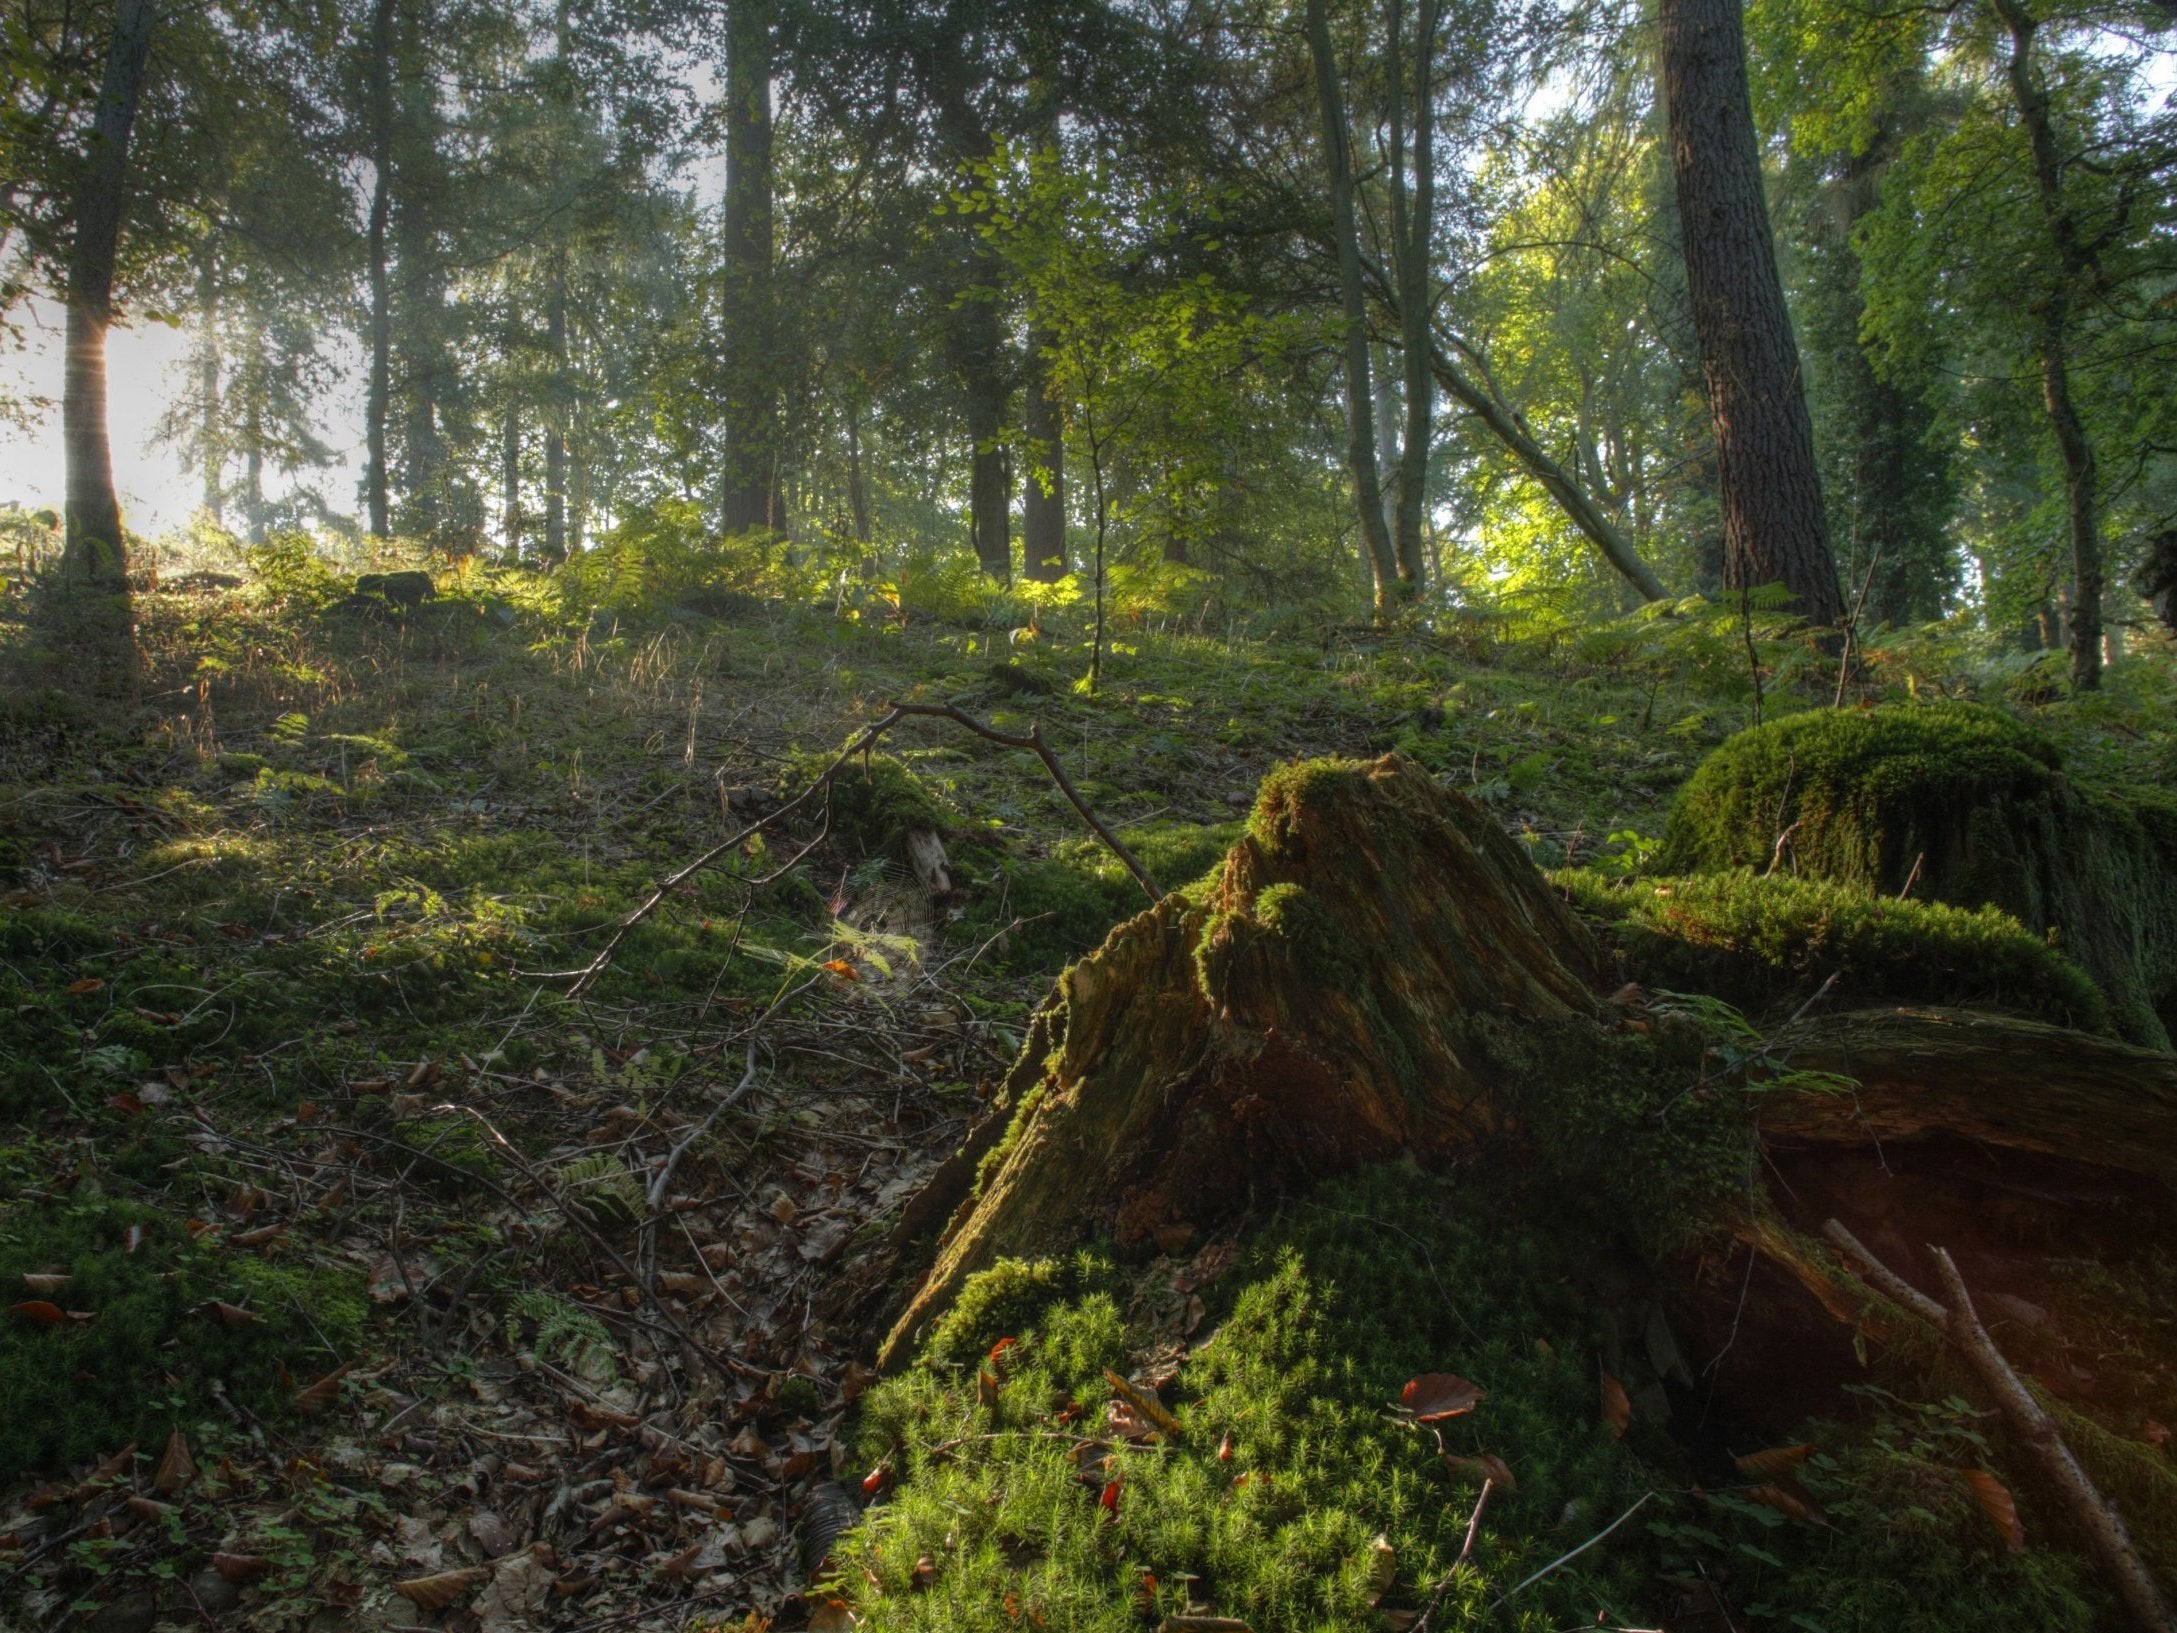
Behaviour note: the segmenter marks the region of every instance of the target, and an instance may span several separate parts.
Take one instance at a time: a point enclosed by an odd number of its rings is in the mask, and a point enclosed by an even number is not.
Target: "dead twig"
[[[1162,892],[1136,856],[1086,802],[1043,737],[1040,721],[1025,735],[1006,733],[951,706],[894,702],[889,705],[886,714],[857,734],[802,793],[672,872],[644,901],[626,915],[590,963],[572,970],[533,973],[538,980],[570,980],[569,996],[579,995],[605,970],[625,936],[646,919],[687,880],[736,850],[749,839],[823,795],[826,812],[824,830],[770,877],[775,878],[795,864],[828,833],[831,819],[831,790],[836,776],[858,755],[866,755],[886,732],[907,718],[947,719],[994,743],[1035,753],[1061,791],[1097,836],[1137,881],[1152,903],[1162,900]]]
[[[1880,1292],[1938,1329],[1956,1347],[1993,1396],[2041,1470],[2081,1527],[2136,1623],[2151,1633],[2177,1633],[2177,1617],[2134,1545],[2122,1517],[2096,1487],[2062,1437],[2056,1425],[2001,1352],[1981,1322],[1960,1273],[1947,1251],[1931,1244],[1928,1249],[1949,1301],[1943,1304],[1916,1289],[1882,1263],[1839,1220],[1831,1219],[1822,1227],[1824,1236],[1842,1250]]]
[[[722,1096],[696,1128],[671,1148],[651,1184],[646,1199],[646,1214],[640,1233],[638,1257],[642,1273],[641,1284],[646,1294],[652,1290],[655,1274],[657,1225],[673,1175],[685,1154],[708,1133],[722,1115],[746,1096],[756,1080],[755,1040],[752,1034],[747,1043],[745,1072],[737,1085]]]

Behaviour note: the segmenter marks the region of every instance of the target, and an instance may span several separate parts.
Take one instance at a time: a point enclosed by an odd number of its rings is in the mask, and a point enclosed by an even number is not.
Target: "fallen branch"
[[[671,1148],[651,1184],[646,1199],[646,1212],[639,1236],[637,1255],[643,1291],[649,1295],[655,1280],[657,1226],[671,1180],[684,1155],[711,1130],[721,1115],[744,1098],[756,1080],[755,1041],[752,1034],[748,1041],[744,1074],[736,1086],[724,1094],[695,1128]]]
[[[1656,1494],[1652,1490],[1645,1493],[1608,1526],[1585,1542],[1544,1566],[1501,1595],[1489,1608],[1493,1611],[1530,1586],[1559,1569],[1604,1540],[1628,1520]]]
[[[830,791],[837,775],[858,755],[866,755],[886,732],[907,718],[946,718],[994,744],[1035,752],[1061,792],[1155,903],[1163,894],[1135,855],[1087,804],[1044,739],[1038,720],[1026,735],[1008,734],[951,706],[892,702],[885,715],[858,734],[802,793],[696,857],[663,880],[646,900],[627,914],[589,964],[566,971],[536,972],[537,980],[571,980],[569,996],[579,995],[606,969],[625,936],[645,920],[687,880],[733,852],[755,835],[823,795],[826,809],[825,829],[777,872],[785,872],[828,833],[830,824]]]
[[[1947,1306],[1920,1292],[1883,1264],[1838,1220],[1830,1219],[1822,1233],[1841,1249],[1880,1292],[1943,1332],[1975,1371],[2081,1527],[2136,1623],[2151,1633],[2177,1633],[2177,1618],[2132,1541],[2121,1516],[2096,1487],[2062,1437],[2054,1421],[2026,1387],[1980,1321],[1958,1268],[1944,1249],[1930,1245],[1928,1249],[1949,1300]]]

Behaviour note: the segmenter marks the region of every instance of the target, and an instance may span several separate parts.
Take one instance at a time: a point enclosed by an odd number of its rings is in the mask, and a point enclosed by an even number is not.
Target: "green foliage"
[[[599,1317],[544,1289],[523,1288],[511,1298],[505,1320],[508,1342],[540,1358],[550,1360],[595,1383],[608,1384],[617,1380],[617,1349]]]
[[[556,1169],[554,1180],[570,1206],[581,1209],[588,1218],[600,1225],[628,1225],[641,1218],[646,1200],[640,1183],[616,1151],[600,1151],[572,1160]]]
[[[2156,1011],[2177,989],[2177,816],[2162,796],[2084,787],[2064,775],[2055,743],[1998,709],[1961,703],[1806,712],[1736,736],[1712,754],[1683,788],[1669,818],[1660,866],[1672,872],[1783,868],[1883,896],[1913,893],[1970,909],[1992,904],[2058,945],[2100,985],[2117,1030],[2133,1040],[2166,1046],[2168,1034]]]
[[[280,1365],[305,1378],[354,1358],[366,1311],[359,1278],[354,1271],[260,1257],[225,1246],[216,1230],[199,1241],[168,1211],[110,1196],[52,1197],[18,1192],[0,1208],[0,1282],[19,1291],[23,1274],[66,1267],[68,1281],[49,1301],[93,1319],[47,1326],[18,1315],[0,1316],[1,1478],[103,1457],[132,1441],[150,1447],[216,1409],[210,1389],[218,1383],[239,1403],[277,1420],[287,1407]],[[252,1311],[255,1321],[238,1326],[220,1317],[212,1300]]]
[[[1832,1002],[1953,1004],[2007,1010],[2087,1030],[2108,1029],[2108,1003],[2087,975],[2003,911],[1881,896],[1821,878],[1760,874],[1748,869],[1671,878],[1638,878],[1614,883],[1591,869],[1567,869],[1552,874],[1553,883],[1622,951],[1633,974],[1643,983],[1705,992],[1771,1020],[1791,1013],[1833,975]]]

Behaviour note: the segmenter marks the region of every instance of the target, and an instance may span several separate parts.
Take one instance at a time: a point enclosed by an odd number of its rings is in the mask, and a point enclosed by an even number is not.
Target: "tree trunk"
[[[519,403],[510,399],[504,410],[502,427],[501,464],[501,510],[505,552],[510,563],[519,560],[523,522],[520,493],[521,424]]]
[[[724,478],[722,525],[728,536],[781,525],[774,501],[777,473],[777,406],[772,173],[773,126],[771,100],[773,49],[770,0],[730,0],[727,12],[727,170],[724,221]]]
[[[390,411],[392,322],[388,268],[393,142],[392,78],[394,0],[373,0],[368,69],[368,110],[373,183],[367,224],[368,328],[368,361],[365,492],[367,528],[372,535],[385,538],[390,532],[387,422]]]
[[[1001,583],[1011,582],[1011,558],[1009,465],[1003,441],[1006,388],[1003,372],[1003,338],[994,300],[969,298],[958,315],[960,363],[966,386],[966,428],[971,443],[970,524],[972,546],[985,574]]]
[[[1799,359],[1777,267],[1747,81],[1740,0],[1662,0],[1659,9],[1662,90],[1667,111],[1689,296],[1718,451],[1719,486],[1726,541],[1725,585],[1733,590],[1780,582],[1790,591],[1794,610],[1814,624],[1833,627],[1844,615],[1830,545]]]
[[[1028,338],[1023,417],[1026,456],[1031,465],[1023,491],[1023,543],[1025,576],[1032,581],[1057,582],[1068,572],[1066,543],[1063,426],[1060,407],[1051,392],[1045,356],[1050,337],[1032,328]]]
[[[2096,490],[2096,459],[2072,395],[2069,336],[2071,305],[2099,268],[2063,192],[2063,168],[2047,92],[2033,65],[2033,44],[2038,25],[2019,0],[1991,0],[2013,43],[2005,69],[2014,102],[2029,139],[2038,200],[2057,257],[2057,274],[2038,315],[2037,350],[2046,410],[2065,470],[2067,520],[2073,556],[2072,611],[2069,634],[2073,686],[2079,690],[2095,690],[2101,683],[2103,569]]]
[[[113,472],[107,417],[106,338],[112,315],[112,291],[126,196],[130,139],[141,99],[154,19],[153,0],[119,0],[81,183],[74,202],[75,236],[68,265],[63,421],[67,471],[66,536],[62,565],[63,581],[75,588],[102,594],[126,594],[127,560]]]
[[[1398,570],[1406,594],[1418,598],[1426,583],[1424,536],[1427,473],[1432,440],[1434,383],[1429,353],[1432,330],[1431,270],[1433,259],[1434,196],[1434,60],[1437,13],[1436,0],[1421,0],[1417,29],[1412,96],[1413,179],[1409,209],[1403,172],[1394,176],[1394,220],[1398,235],[1399,314],[1404,368],[1405,425],[1397,477],[1395,543]],[[1398,20],[1395,7],[1392,25],[1395,48]],[[1401,93],[1394,82],[1394,104]]]
[[[1354,173],[1339,65],[1329,33],[1326,0],[1306,0],[1306,26],[1314,73],[1331,202],[1331,224],[1341,297],[1346,431],[1345,463],[1378,612],[1393,608],[1402,597],[1396,553],[1382,509],[1382,487],[1372,423],[1373,395],[1364,285],[1354,198]]]
[[[565,418],[567,411],[565,278],[563,261],[555,254],[551,264],[547,302],[547,347],[553,369],[552,395],[545,418],[545,559],[555,565],[567,560],[566,497],[566,445]]]
[[[854,541],[865,548],[871,541],[871,525],[865,478],[859,407],[850,401],[846,419],[848,438],[848,498]]]

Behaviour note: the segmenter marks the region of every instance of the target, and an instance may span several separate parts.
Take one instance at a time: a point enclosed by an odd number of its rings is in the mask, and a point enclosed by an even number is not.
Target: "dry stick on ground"
[[[1932,1245],[1928,1249],[1949,1299],[1947,1306],[1920,1292],[1878,1260],[1839,1220],[1830,1219],[1822,1233],[1849,1256],[1877,1290],[1943,1332],[1979,1376],[2087,1536],[2137,1625],[2154,1633],[2177,1633],[2177,1617],[2136,1549],[2121,1516],[2095,1486],[2063,1439],[2054,1421],[2030,1392],[1982,1325],[1960,1274],[1946,1250]]]
[[[892,702],[882,717],[863,730],[800,795],[706,851],[667,877],[645,901],[627,915],[590,963],[575,970],[539,973],[538,979],[572,979],[569,996],[578,995],[604,971],[625,935],[645,920],[684,882],[730,853],[766,827],[795,812],[821,794],[825,795],[827,831],[830,817],[830,790],[836,775],[858,755],[866,755],[887,731],[906,718],[940,718],[958,723],[986,740],[1035,753],[1065,796],[1146,893],[1152,903],[1161,900],[1161,891],[1138,859],[1086,803],[1043,738],[1039,721],[1025,735],[1007,734],[951,706]]]
[[[752,1034],[748,1040],[745,1072],[736,1086],[723,1095],[699,1124],[670,1149],[650,1187],[646,1199],[646,1215],[639,1234],[638,1257],[643,1290],[649,1294],[655,1281],[657,1226],[671,1180],[684,1155],[711,1130],[721,1115],[744,1098],[756,1080],[755,1040]]]

